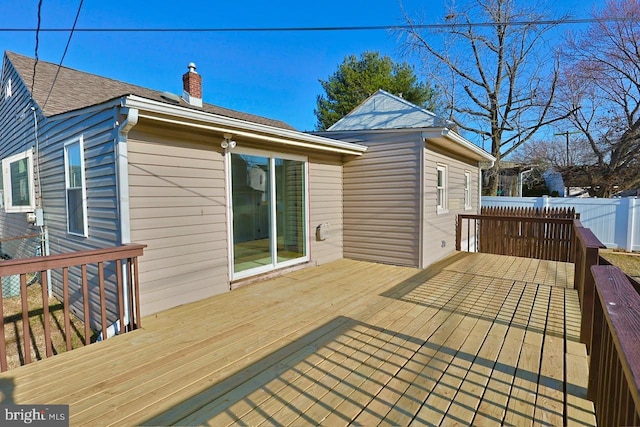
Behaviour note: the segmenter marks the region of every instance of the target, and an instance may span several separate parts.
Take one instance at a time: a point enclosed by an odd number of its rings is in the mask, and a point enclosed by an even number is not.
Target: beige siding
[[[205,140],[199,141],[196,136],[153,132],[148,128],[134,128],[130,135],[128,144],[131,229],[132,241],[149,245],[140,261],[141,298],[144,315],[227,291],[229,287],[228,269],[226,203],[224,157]]]
[[[225,161],[219,145],[210,144],[213,137],[164,130],[159,131],[140,123],[130,133],[128,142],[129,162],[129,182],[132,241],[149,245],[140,261],[141,296],[144,316],[164,309],[229,291],[230,285]],[[289,154],[309,155],[309,231],[311,264],[321,264],[343,258],[342,158],[335,154],[311,154],[293,150]],[[329,223],[332,231],[326,241],[315,241],[315,227],[322,223]],[[239,140],[238,144],[244,147],[265,150],[263,146]]]
[[[455,251],[456,216],[460,213],[476,213],[478,206],[478,175],[477,162],[455,157],[434,149],[428,143],[424,151],[424,185],[423,252],[422,267],[426,267],[430,264]],[[445,165],[447,169],[447,187],[448,213],[438,213],[436,207],[436,175],[437,165]],[[464,171],[470,172],[471,182],[471,210],[465,210],[464,201]]]
[[[310,250],[311,261],[316,264],[322,264],[343,258],[343,169],[341,159],[333,155],[314,155],[309,158],[309,232],[311,245]],[[328,223],[330,228],[329,237],[323,241],[316,240],[316,227],[323,223]]]
[[[418,133],[382,133],[366,135],[366,140],[360,143],[369,146],[368,150],[362,157],[346,162],[344,169],[344,224],[344,257],[362,260],[411,266],[417,266],[419,262],[420,186],[420,157],[421,141]]]

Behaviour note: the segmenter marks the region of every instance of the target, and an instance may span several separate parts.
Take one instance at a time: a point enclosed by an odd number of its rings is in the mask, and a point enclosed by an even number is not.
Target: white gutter
[[[352,155],[361,155],[367,150],[367,146],[345,142],[292,130],[227,117],[207,112],[181,107],[132,95],[123,98],[123,106],[138,109],[143,112],[138,117],[172,124],[185,125],[201,129],[225,133],[229,133],[251,139],[279,143],[287,145]]]

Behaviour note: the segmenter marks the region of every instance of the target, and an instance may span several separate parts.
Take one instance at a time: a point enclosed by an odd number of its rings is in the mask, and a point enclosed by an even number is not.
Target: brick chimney
[[[196,66],[193,62],[188,65],[189,71],[183,75],[183,99],[191,105],[195,106],[202,107],[202,77],[196,71]]]

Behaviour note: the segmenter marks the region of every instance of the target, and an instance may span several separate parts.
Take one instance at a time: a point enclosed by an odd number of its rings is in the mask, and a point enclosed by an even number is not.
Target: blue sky
[[[313,113],[317,95],[323,92],[317,79],[325,79],[333,73],[346,55],[359,54],[368,50],[378,51],[397,60],[414,61],[401,56],[402,47],[394,34],[383,31],[333,31],[329,32],[169,33],[75,33],[63,65],[76,69],[159,90],[182,93],[181,77],[189,62],[195,62],[203,79],[204,102],[285,121],[300,130],[312,130],[317,122]],[[167,0],[118,2],[97,0],[85,0],[77,27],[94,28],[207,28],[375,26],[403,24],[400,2],[396,0],[307,2],[284,0],[276,2],[253,1]],[[0,0],[0,28],[35,28],[37,21],[37,0]],[[71,28],[80,0],[42,0],[42,28]],[[60,61],[69,33],[40,33],[39,59],[56,63]],[[1,32],[0,48],[34,57],[35,32]],[[428,24],[440,22],[444,13],[444,0],[403,0],[404,7],[411,15],[422,14]],[[564,0],[548,3],[558,14],[567,13],[576,18],[587,17],[594,6],[599,7],[604,0]]]

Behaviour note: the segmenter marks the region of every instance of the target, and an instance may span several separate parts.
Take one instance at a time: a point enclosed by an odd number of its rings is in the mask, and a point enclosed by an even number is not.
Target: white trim
[[[292,130],[251,122],[178,106],[174,106],[133,95],[123,98],[123,106],[137,108],[146,112],[139,115],[142,118],[225,133],[231,133],[235,136],[241,136],[249,138],[319,150],[356,155],[360,155],[367,150],[366,146],[336,140]]]
[[[463,187],[464,195],[464,210],[472,210],[471,185],[471,172],[468,170],[464,170],[464,189]]]
[[[65,143],[63,149],[65,176],[65,208],[67,229],[67,233],[75,236],[86,237],[88,236],[88,223],[87,206],[86,183],[86,179],[84,153],[84,146],[83,137],[81,134],[80,137],[72,140]],[[80,153],[80,170],[81,174],[80,181],[83,226],[82,234],[70,229],[69,201],[69,189],[77,189],[78,186],[70,187],[69,161],[68,154],[68,149],[70,146],[78,144]]]
[[[228,209],[227,222],[228,237],[229,275],[231,281],[242,279],[279,269],[308,262],[310,258],[310,241],[309,226],[310,222],[309,203],[309,159],[305,156],[287,154],[279,152],[255,149],[241,149],[226,150],[225,155],[227,208]],[[234,272],[234,243],[233,212],[232,167],[231,154],[258,156],[268,159],[269,164],[270,200],[270,244],[271,264],[238,272]],[[305,256],[281,262],[277,261],[277,222],[275,218],[276,208],[276,174],[275,159],[291,160],[302,162],[304,166],[303,176],[304,180],[303,204],[304,208],[304,223],[302,229],[305,247]]]
[[[448,213],[448,196],[449,190],[448,167],[444,164],[438,163],[436,166],[436,208],[437,214],[443,214]],[[438,176],[442,170],[442,177],[443,181],[441,187],[438,186]],[[442,187],[442,195],[440,205],[437,201],[440,190]]]
[[[2,160],[4,208],[5,212],[10,213],[20,213],[33,212],[35,208],[35,193],[34,174],[33,149],[29,149],[20,153],[7,157]],[[14,206],[13,204],[11,187],[11,172],[10,168],[12,163],[23,159],[27,159],[28,178],[29,206]]]
[[[418,268],[427,268],[424,264],[424,244],[425,226],[424,221],[425,215],[426,191],[426,185],[425,181],[426,177],[425,164],[426,150],[422,144],[420,144],[419,173],[420,185],[419,183],[420,199],[419,210],[418,239],[419,243],[418,254],[419,258],[418,263]]]
[[[467,140],[455,132],[447,128],[435,128],[435,129],[422,130],[422,135],[425,140],[430,140],[435,143],[444,144],[446,149],[449,151],[456,152],[453,148],[457,146],[458,150],[459,151],[476,160],[495,161],[495,157],[476,145]],[[454,142],[454,146],[450,144]]]

